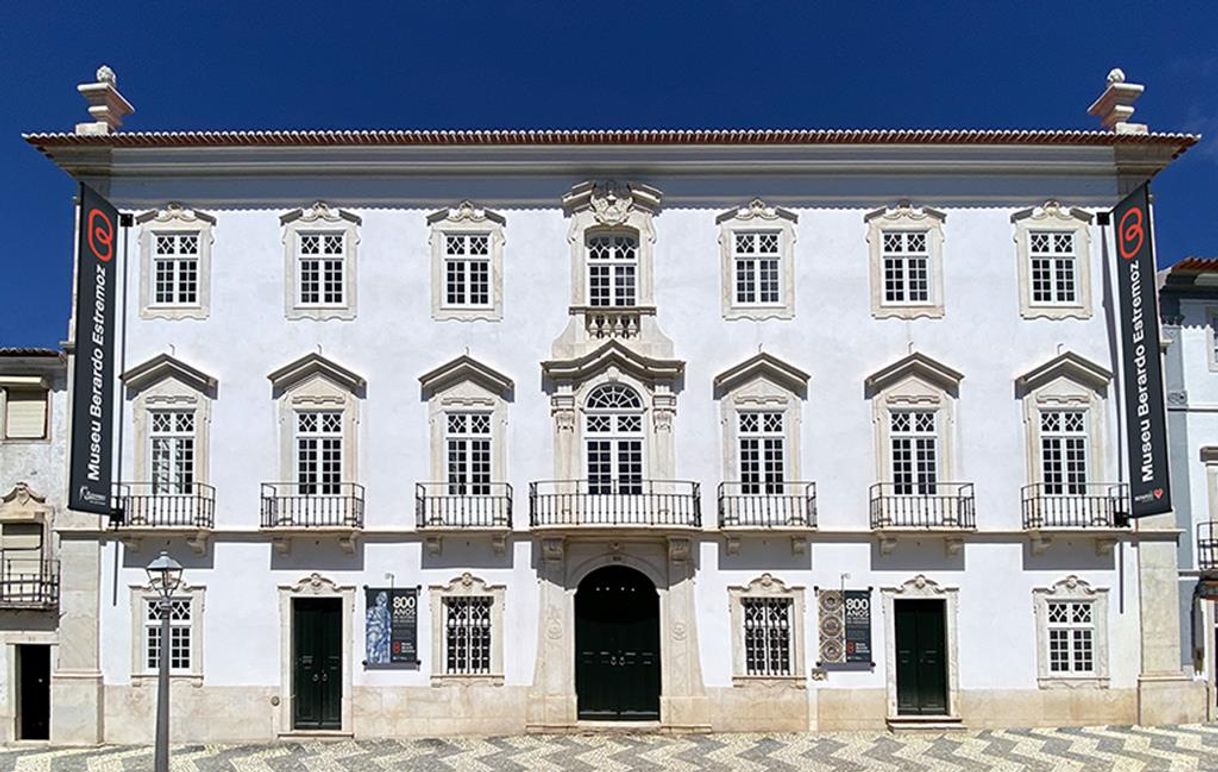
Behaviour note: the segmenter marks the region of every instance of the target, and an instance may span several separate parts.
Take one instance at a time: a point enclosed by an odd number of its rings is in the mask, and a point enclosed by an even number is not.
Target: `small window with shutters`
[[[10,389],[5,392],[4,439],[17,440],[45,439],[47,435],[47,391],[40,389]]]

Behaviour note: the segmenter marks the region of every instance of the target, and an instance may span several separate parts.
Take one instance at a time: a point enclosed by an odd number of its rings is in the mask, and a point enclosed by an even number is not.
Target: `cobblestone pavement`
[[[290,770],[325,772],[408,770],[512,770],[517,772],[668,769],[731,772],[765,770],[1218,770],[1218,725],[1193,725],[1164,728],[1110,727],[984,731],[941,735],[841,734],[740,734],[672,736],[653,734],[616,734],[316,742],[250,746],[180,746],[173,750],[172,769],[176,772],[279,772]],[[23,772],[126,772],[153,768],[150,747],[107,747],[64,750],[29,748],[0,750],[0,770]]]

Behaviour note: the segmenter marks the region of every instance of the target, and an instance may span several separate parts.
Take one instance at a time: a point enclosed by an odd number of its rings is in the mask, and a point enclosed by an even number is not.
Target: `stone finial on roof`
[[[1119,68],[1114,68],[1108,73],[1106,89],[1088,109],[1088,113],[1099,118],[1103,126],[1119,134],[1148,134],[1147,124],[1133,123],[1129,121],[1135,110],[1133,104],[1143,93],[1145,86],[1140,84],[1127,83],[1125,73]]]
[[[103,65],[96,71],[96,81],[77,85],[78,91],[88,103],[88,111],[94,121],[78,123],[75,128],[75,134],[108,134],[118,130],[124,117],[134,112],[134,107],[118,92],[116,75],[110,67]]]

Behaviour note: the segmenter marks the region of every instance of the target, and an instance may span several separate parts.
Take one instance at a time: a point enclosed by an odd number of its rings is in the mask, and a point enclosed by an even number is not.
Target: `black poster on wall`
[[[75,354],[68,504],[69,509],[106,515],[111,515],[113,428],[115,381],[115,310],[121,291],[116,278],[116,257],[118,245],[119,213],[109,202],[86,185],[81,184],[79,197],[75,308]]]
[[[839,670],[866,670],[874,667],[873,653],[871,643],[871,589],[861,590],[829,590],[817,588],[818,626],[820,639],[819,656],[816,666],[826,671]]]
[[[1166,418],[1161,367],[1160,338],[1156,291],[1156,271],[1150,215],[1148,186],[1144,184],[1117,205],[1111,215],[1115,226],[1117,290],[1120,310],[1119,328],[1123,351],[1122,364],[1126,435],[1133,518],[1169,512],[1172,508],[1168,472]]]
[[[417,650],[418,588],[366,588],[365,667],[369,669],[416,669],[419,664]]]
[[[844,655],[846,663],[865,663],[869,666],[873,661],[871,646],[871,590],[847,590],[844,594],[844,636],[845,640]]]

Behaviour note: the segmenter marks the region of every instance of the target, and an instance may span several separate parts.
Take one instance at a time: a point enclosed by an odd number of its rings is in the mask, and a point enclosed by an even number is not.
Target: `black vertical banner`
[[[1172,509],[1168,472],[1166,417],[1163,388],[1153,235],[1150,216],[1148,184],[1144,184],[1117,205],[1111,214],[1115,229],[1117,290],[1120,309],[1119,326],[1123,352],[1123,383],[1125,418],[1133,518],[1164,513]]]
[[[73,411],[68,505],[70,509],[108,515],[111,511],[114,389],[116,381],[114,359],[115,333],[115,309],[121,293],[116,277],[119,213],[108,201],[82,183],[80,187],[78,221],[75,346],[75,366],[73,386]]]

